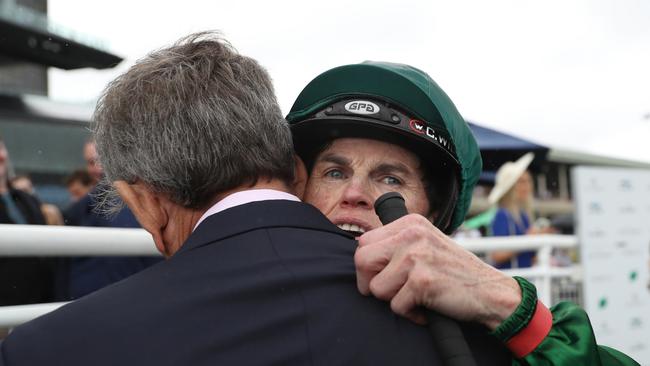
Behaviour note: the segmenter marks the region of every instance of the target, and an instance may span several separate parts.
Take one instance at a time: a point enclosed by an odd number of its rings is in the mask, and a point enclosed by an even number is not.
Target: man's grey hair
[[[290,185],[294,176],[293,146],[289,127],[283,117],[275,96],[270,76],[255,60],[238,54],[217,32],[202,32],[185,37],[170,47],[153,52],[138,62],[125,73],[110,83],[99,100],[93,118],[93,129],[100,160],[107,179],[111,181],[143,182],[154,191],[167,194],[173,202],[189,208],[205,208],[216,194],[247,184],[253,185],[260,179],[277,178]]]

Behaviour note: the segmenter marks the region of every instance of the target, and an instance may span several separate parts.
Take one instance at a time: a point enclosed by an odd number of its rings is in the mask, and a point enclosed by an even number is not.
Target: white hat
[[[530,152],[522,156],[515,162],[507,162],[500,167],[496,174],[495,185],[488,197],[489,204],[495,204],[511,189],[526,170],[534,158],[534,154]]]

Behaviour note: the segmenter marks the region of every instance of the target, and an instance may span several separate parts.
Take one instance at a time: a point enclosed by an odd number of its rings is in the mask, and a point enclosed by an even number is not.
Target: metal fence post
[[[538,297],[542,302],[548,306],[552,305],[551,304],[552,281],[551,270],[551,262],[552,246],[548,244],[543,244],[538,251],[537,256],[538,265],[541,272],[540,280],[538,288]]]

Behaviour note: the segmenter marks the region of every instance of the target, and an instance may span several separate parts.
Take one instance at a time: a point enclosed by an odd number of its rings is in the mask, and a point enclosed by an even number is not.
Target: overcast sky
[[[56,99],[79,102],[93,101],[108,82],[148,52],[168,44],[191,32],[209,29],[219,29],[241,53],[255,58],[268,69],[274,80],[279,101],[286,114],[300,91],[313,77],[332,67],[369,60],[408,63],[429,73],[450,96],[466,119],[547,145],[606,155],[650,162],[650,0],[558,0],[536,1],[519,0],[391,1],[378,0],[280,1],[247,0],[217,1],[49,0],[49,15],[52,20],[80,32],[106,41],[111,51],[126,59],[117,68],[110,70],[50,71],[50,93]]]

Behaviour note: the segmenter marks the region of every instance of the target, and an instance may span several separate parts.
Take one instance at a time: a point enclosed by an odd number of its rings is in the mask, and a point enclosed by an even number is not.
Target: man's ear
[[[156,247],[162,254],[167,256],[167,249],[163,241],[163,233],[168,221],[168,216],[161,204],[159,197],[148,189],[141,183],[130,184],[125,181],[115,181],[113,184],[122,199],[129,207],[142,227],[151,234],[155,243]]]
[[[307,182],[308,177],[308,173],[305,165],[301,158],[296,154],[294,154],[295,166],[295,176],[294,181],[292,187],[295,195],[302,200]]]

